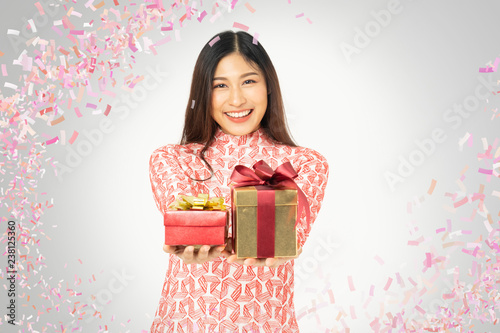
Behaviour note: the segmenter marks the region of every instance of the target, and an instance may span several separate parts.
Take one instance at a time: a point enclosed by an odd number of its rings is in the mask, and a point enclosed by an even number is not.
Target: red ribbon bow
[[[294,188],[297,190],[298,200],[298,217],[296,222],[296,226],[299,220],[300,214],[304,209],[306,213],[306,221],[308,222],[310,218],[310,212],[306,196],[293,179],[298,176],[290,162],[283,163],[274,170],[264,161],[260,160],[253,165],[253,170],[245,166],[239,165],[236,166],[230,178],[232,181],[236,182],[236,187],[247,186],[266,185],[283,187],[284,188]]]

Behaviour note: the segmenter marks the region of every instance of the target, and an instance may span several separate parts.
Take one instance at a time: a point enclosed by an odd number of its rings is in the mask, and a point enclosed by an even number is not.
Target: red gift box
[[[228,221],[228,211],[224,210],[169,210],[164,214],[165,240],[165,245],[224,245],[227,237]]]

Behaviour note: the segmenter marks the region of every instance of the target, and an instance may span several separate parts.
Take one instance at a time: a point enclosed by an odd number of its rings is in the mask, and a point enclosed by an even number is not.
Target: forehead
[[[256,72],[261,75],[261,71],[257,64],[247,62],[239,53],[233,53],[226,56],[220,60],[216,68],[215,72],[217,76],[226,74],[227,75],[237,75],[241,73],[252,72]]]

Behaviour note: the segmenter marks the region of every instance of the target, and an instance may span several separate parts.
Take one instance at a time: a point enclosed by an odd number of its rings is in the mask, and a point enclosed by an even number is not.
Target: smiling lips
[[[239,123],[247,120],[253,111],[253,109],[250,109],[246,110],[231,112],[226,112],[224,113],[231,121]]]

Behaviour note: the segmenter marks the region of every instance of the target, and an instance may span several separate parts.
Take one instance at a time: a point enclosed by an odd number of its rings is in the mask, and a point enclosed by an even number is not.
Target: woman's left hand
[[[222,251],[221,255],[225,257],[229,263],[238,263],[242,265],[262,266],[266,266],[271,268],[275,268],[287,261],[295,259],[302,253],[302,249],[298,244],[297,251],[297,255],[293,257],[286,257],[264,258],[255,258],[237,259],[236,254],[232,254],[226,250]]]

